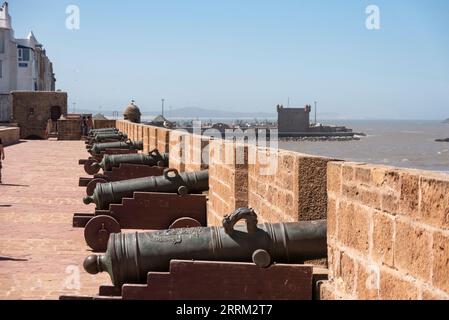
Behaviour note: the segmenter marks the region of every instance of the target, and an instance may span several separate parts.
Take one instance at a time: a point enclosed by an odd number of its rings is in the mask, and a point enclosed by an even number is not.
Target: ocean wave
[[[400,133],[411,134],[423,134],[426,132],[418,131],[409,131],[405,130],[407,131],[400,131]]]

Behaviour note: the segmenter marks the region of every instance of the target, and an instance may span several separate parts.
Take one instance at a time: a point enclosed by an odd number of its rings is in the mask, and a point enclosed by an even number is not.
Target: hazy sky
[[[277,103],[286,103],[291,97],[291,106],[300,106],[318,99],[321,112],[334,112],[354,117],[439,119],[449,117],[449,0],[385,0],[303,0],[282,1],[244,0],[201,1],[197,0],[159,1],[137,0],[120,1],[108,0],[38,1],[10,0],[10,11],[17,37],[24,37],[32,29],[54,63],[58,88],[69,92],[70,103],[77,102],[77,108],[120,110],[133,98],[144,111],[159,108],[161,98],[165,98],[168,106],[175,108],[192,107],[238,111],[274,111]],[[366,7],[373,4],[380,8],[381,30],[369,30],[365,27]],[[67,30],[66,25],[66,7],[71,4],[78,5],[81,11],[80,30]]]

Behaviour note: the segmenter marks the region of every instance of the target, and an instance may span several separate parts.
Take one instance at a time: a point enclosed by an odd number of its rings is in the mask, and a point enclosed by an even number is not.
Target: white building
[[[8,7],[8,3],[6,2],[0,7],[0,122],[9,120],[10,116],[9,93],[16,90],[37,91],[55,91],[55,84],[56,80],[53,71],[53,65],[46,55],[46,51],[31,31],[26,39],[16,39],[12,27],[12,22]]]

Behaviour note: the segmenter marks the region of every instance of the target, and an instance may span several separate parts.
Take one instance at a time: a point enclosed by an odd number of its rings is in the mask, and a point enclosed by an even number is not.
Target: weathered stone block
[[[407,172],[401,172],[401,189],[399,206],[399,210],[400,214],[405,215],[410,217],[414,217],[418,216],[419,204],[419,175],[415,174],[411,174]]]
[[[162,128],[157,128],[156,132],[157,134],[157,148],[160,152],[164,152],[168,153],[169,151],[169,139],[170,141],[169,134],[170,130],[169,130]]]
[[[149,131],[150,131],[148,126],[145,126],[143,129],[143,133],[144,151],[142,152],[147,153],[151,151],[153,150],[151,149],[150,148],[150,135]]]
[[[432,281],[433,285],[439,288],[449,294],[449,237],[447,234],[439,233],[435,233],[433,237],[433,246],[432,250],[433,256],[432,275]]]
[[[340,290],[349,295],[353,295],[355,292],[356,285],[357,265],[356,261],[346,254],[347,253],[341,252],[339,271],[337,277],[342,280]]]
[[[220,196],[209,199],[209,207],[215,215],[223,216],[240,207],[244,207],[248,206],[248,164],[242,166],[237,164],[235,160],[237,150],[237,146],[233,143],[220,140],[209,140],[208,145],[209,157],[210,161],[209,166],[210,188],[210,192]],[[261,210],[257,207],[255,207],[256,212],[262,216]],[[242,151],[247,153],[247,146]]]
[[[117,125],[116,120],[95,119],[94,119],[93,118],[94,128],[95,129],[109,128],[113,128],[117,127]]]
[[[355,178],[355,173],[354,166],[357,164],[349,163],[344,163],[342,169],[342,182],[344,183],[353,182]]]
[[[438,292],[434,289],[428,288],[430,289],[423,289],[422,294],[422,300],[432,300],[436,301],[449,300],[449,295],[444,293]]]
[[[419,291],[417,285],[413,281],[409,279],[405,279],[394,273],[386,270],[381,270],[380,277],[380,299],[385,300],[417,300],[419,296]]]
[[[157,141],[157,128],[152,126],[149,129],[149,149],[152,150],[157,149],[158,146]]]
[[[382,194],[381,197],[381,205],[382,211],[392,214],[397,214],[397,213],[399,209],[399,196],[391,191],[388,191],[388,193]]]
[[[374,166],[371,172],[372,176],[372,182],[374,186],[379,187],[388,192],[399,193],[400,191],[400,175],[397,169],[389,167],[378,166]]]
[[[370,266],[365,263],[359,263],[357,270],[357,299],[364,300],[375,300],[379,299],[380,279],[380,271],[378,266],[374,265]]]
[[[381,201],[382,197],[379,191],[375,190],[361,189],[360,191],[360,195],[359,200],[362,204],[370,207],[374,209],[380,210],[381,208]]]
[[[298,220],[302,221],[324,219],[327,217],[327,164],[332,159],[310,156],[298,157],[298,185],[299,189],[298,198],[299,203],[298,214]]]
[[[372,252],[373,258],[377,263],[393,266],[394,260],[394,222],[393,218],[387,215],[378,212],[373,213],[373,245]]]
[[[342,191],[342,162],[330,162],[328,163],[327,172],[327,184],[328,192],[333,193],[337,194],[335,195],[340,195]]]
[[[394,265],[400,270],[408,272],[415,277],[423,279],[425,281],[430,280],[431,264],[429,263],[431,260],[431,246],[432,238],[429,232],[419,227],[411,225],[410,223],[399,220],[396,223],[396,236],[394,246]]]
[[[355,180],[359,183],[367,184],[369,185],[371,181],[371,169],[370,167],[358,166],[359,167],[355,167]]]
[[[337,216],[338,234],[338,239],[344,244],[349,247],[359,251],[363,254],[367,254],[369,246],[369,235],[370,215],[366,208],[354,204],[346,201],[340,201],[337,211],[338,212]]]
[[[12,127],[10,128],[0,128],[0,138],[3,142],[3,146],[8,146],[19,142],[20,138],[20,128]]]
[[[432,177],[421,177],[421,195],[420,218],[426,223],[434,225],[438,227],[449,228],[449,180],[445,174],[445,178],[440,179]]]
[[[361,193],[359,189],[356,185],[351,184],[347,184],[343,183],[342,188],[342,195],[350,200],[358,200],[360,199],[360,195]]]
[[[336,293],[335,295],[335,290],[332,283],[328,281],[324,281],[324,282],[320,284],[320,300],[325,301],[339,300],[338,299]]]
[[[328,201],[327,210],[327,224],[328,238],[336,238],[337,236],[337,200],[334,198],[329,197]]]

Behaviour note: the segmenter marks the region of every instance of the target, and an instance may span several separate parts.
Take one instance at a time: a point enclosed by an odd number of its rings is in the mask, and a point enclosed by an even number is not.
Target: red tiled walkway
[[[94,208],[85,206],[81,201],[85,191],[78,186],[78,180],[84,171],[78,164],[78,160],[87,157],[83,142],[28,141],[6,148],[7,159],[3,164],[3,181],[4,185],[0,185],[0,299],[57,299],[62,294],[75,294],[88,295],[97,294],[99,285],[111,283],[108,275],[91,276],[84,272],[82,265],[84,258],[91,253],[84,242],[83,229],[72,229],[72,218],[74,212],[92,212]]]

